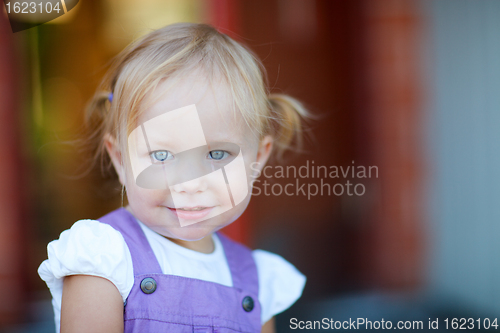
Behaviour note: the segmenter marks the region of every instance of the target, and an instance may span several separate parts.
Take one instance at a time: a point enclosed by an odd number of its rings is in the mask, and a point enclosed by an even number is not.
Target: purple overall
[[[124,332],[194,332],[198,333],[213,332],[261,332],[261,310],[258,298],[258,279],[256,266],[249,249],[231,240],[218,232],[218,236],[223,246],[232,277],[233,287],[191,278],[163,274],[156,258],[141,228],[133,215],[124,208],[120,208],[97,220],[111,226],[121,232],[131,253],[134,273],[134,285],[127,299],[124,311]]]

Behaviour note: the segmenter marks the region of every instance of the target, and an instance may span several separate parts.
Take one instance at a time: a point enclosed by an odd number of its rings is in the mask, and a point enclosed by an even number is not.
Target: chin
[[[224,213],[212,218],[188,225],[183,227],[169,228],[169,233],[175,238],[187,241],[194,241],[202,239],[221,229],[235,221],[240,214],[235,217],[234,212],[226,212]]]
[[[189,225],[191,226],[171,228],[167,237],[172,238],[178,239],[186,241],[197,241],[202,239],[210,235],[221,228],[216,228],[209,226]]]
[[[201,233],[184,233],[186,232],[182,233],[174,234],[172,238],[184,241],[198,241],[205,238],[206,237],[211,235],[211,233],[209,232]]]

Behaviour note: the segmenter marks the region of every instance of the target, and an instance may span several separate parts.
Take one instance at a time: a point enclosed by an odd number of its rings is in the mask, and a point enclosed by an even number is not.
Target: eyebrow
[[[241,147],[245,141],[243,136],[242,136],[237,139],[234,138],[229,136],[224,133],[217,133],[213,136],[207,137],[205,133],[204,132],[207,144],[214,143],[224,143],[224,142],[236,144]]]
[[[148,151],[152,151],[154,150],[150,147],[153,146],[172,146],[173,144],[172,140],[169,140],[171,139],[165,137],[165,135],[153,135],[151,134],[156,134],[155,131],[147,131],[143,123],[140,126],[142,130],[143,137],[146,143]]]
[[[218,139],[214,140],[206,140],[207,144],[209,147],[211,146],[229,144],[236,145],[240,147],[242,146],[242,143],[237,140],[231,140]]]
[[[164,150],[175,149],[175,140],[173,140],[167,136],[155,132],[157,131],[147,131],[143,122],[140,126],[143,137],[147,147],[148,153],[150,153],[157,150],[164,149]],[[208,140],[204,132],[205,141],[209,149],[213,146],[226,143],[236,145],[240,148],[246,146],[244,138],[242,137],[235,141],[234,137],[229,137],[224,133],[216,133]],[[154,158],[151,156],[152,162]]]
[[[149,153],[152,152],[146,132],[145,128],[143,123],[139,126],[141,126],[141,128],[146,145]],[[151,160],[151,163],[154,163],[154,159],[152,155],[149,155]]]

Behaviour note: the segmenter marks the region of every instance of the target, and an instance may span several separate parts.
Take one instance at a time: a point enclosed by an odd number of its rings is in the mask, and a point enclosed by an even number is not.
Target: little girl
[[[112,164],[127,194],[128,204],[96,220],[80,220],[48,245],[48,257],[37,270],[52,292],[57,332],[274,332],[273,317],[293,304],[301,295],[306,278],[280,256],[261,250],[252,251],[220,234],[219,230],[236,220],[249,204],[254,179],[272,153],[279,155],[300,139],[300,120],[308,114],[296,100],[284,95],[268,95],[261,64],[246,48],[209,26],[201,24],[174,24],[152,32],[130,45],[118,56],[89,107],[88,122],[95,130],[90,139],[96,140],[97,154]]]

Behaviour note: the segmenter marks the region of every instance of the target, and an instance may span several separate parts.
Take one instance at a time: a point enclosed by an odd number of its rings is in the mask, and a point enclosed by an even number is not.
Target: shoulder
[[[110,226],[95,220],[79,220],[70,229],[63,231],[60,235],[59,239],[50,242],[48,246],[48,253],[49,259],[56,259],[60,264],[65,264],[64,268],[81,273],[90,273],[95,269],[105,268],[105,265],[117,265],[126,259],[127,252],[129,252],[122,235],[116,230]]]
[[[133,285],[133,270],[130,252],[121,233],[109,225],[95,220],[79,220],[71,228],[62,232],[59,238],[49,243],[47,249],[49,258],[41,264],[38,270],[39,275],[47,284],[51,290],[62,289],[62,281],[65,276],[78,274],[99,276],[110,280],[117,288],[125,299]]]
[[[259,282],[259,299],[262,309],[262,322],[266,322],[277,314],[287,309],[299,299],[302,293],[307,278],[289,262],[279,255],[263,250],[253,250],[252,255],[257,267]]]

